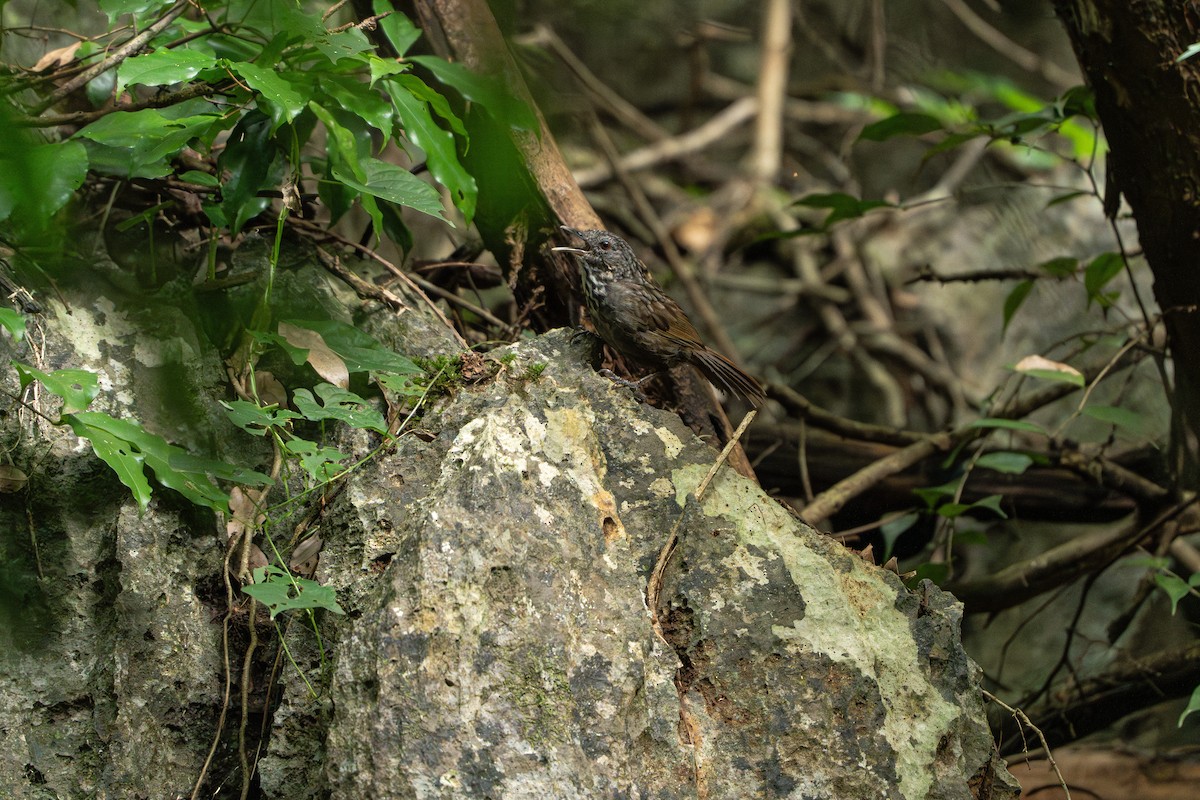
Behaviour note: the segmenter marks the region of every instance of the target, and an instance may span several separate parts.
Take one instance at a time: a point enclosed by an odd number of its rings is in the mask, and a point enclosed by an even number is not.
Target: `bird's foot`
[[[598,370],[598,374],[609,379],[613,382],[618,384],[633,391],[633,392],[640,402],[645,403],[650,402],[640,386],[647,381],[657,376],[657,373],[652,373],[636,381],[629,380],[618,375],[608,368]]]

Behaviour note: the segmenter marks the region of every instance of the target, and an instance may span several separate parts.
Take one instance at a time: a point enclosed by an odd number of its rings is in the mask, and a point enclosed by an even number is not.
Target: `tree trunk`
[[[1056,0],[1056,10],[1066,27],[1082,69],[1095,94],[1095,105],[1111,148],[1109,169],[1118,182],[1109,182],[1123,193],[1136,216],[1141,244],[1155,279],[1155,295],[1164,315],[1176,375],[1175,414],[1175,451],[1194,467],[1200,419],[1200,362],[1186,356],[1200,351],[1200,283],[1196,275],[1197,237],[1200,233],[1200,58],[1176,60],[1190,45],[1200,39],[1200,5],[1176,0]]]

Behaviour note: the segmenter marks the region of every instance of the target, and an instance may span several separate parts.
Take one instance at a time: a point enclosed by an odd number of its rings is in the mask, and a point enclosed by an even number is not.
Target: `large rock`
[[[667,413],[634,403],[627,391],[587,372],[585,350],[560,332],[514,348],[519,357],[503,374],[516,375],[536,360],[551,365],[537,381],[503,379],[459,395],[434,422],[439,436],[429,443],[407,436],[395,454],[357,473],[328,522],[323,575],[334,586],[377,579],[378,589],[359,595],[352,630],[338,643],[326,767],[334,798],[491,797],[927,798],[1015,797],[1005,771],[993,761],[974,667],[960,646],[958,605],[931,585],[910,594],[894,575],[870,566],[793,518],[754,484],[724,468],[700,504],[690,496],[716,455]],[[675,526],[678,540],[647,606],[647,584]]]

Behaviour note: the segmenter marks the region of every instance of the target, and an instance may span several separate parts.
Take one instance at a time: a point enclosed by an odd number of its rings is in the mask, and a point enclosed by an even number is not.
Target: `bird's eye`
[[[598,242],[598,246],[601,250],[608,251],[612,249],[612,241],[608,239],[602,239]]]

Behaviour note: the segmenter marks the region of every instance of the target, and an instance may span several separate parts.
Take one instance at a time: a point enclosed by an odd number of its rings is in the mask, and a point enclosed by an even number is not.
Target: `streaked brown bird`
[[[766,397],[759,383],[721,354],[707,347],[679,305],[659,287],[647,268],[622,238],[603,230],[576,230],[563,226],[563,230],[582,241],[581,247],[553,247],[555,251],[572,253],[581,265],[585,304],[593,324],[602,338],[621,355],[656,369],[663,369],[682,363],[693,364],[713,385],[741,396],[757,408]]]

